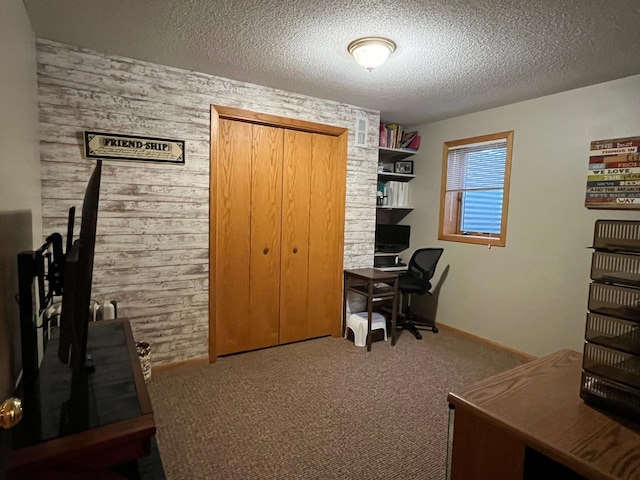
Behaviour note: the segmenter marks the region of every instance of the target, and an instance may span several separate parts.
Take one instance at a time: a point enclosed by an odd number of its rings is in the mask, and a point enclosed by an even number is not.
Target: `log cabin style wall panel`
[[[375,195],[379,112],[274,89],[126,58],[99,54],[93,51],[46,40],[37,41],[43,218],[43,235],[66,231],[68,207],[80,204],[94,161],[83,158],[83,130],[90,130],[186,140],[186,163],[182,165],[104,160],[103,167],[92,297],[98,301],[109,299],[118,301],[118,316],[130,318],[136,339],[151,342],[154,366],[208,356],[209,165],[210,105],[216,104],[340,127],[349,128],[345,219],[344,268],[353,268],[372,265],[375,218]],[[353,137],[356,119],[363,117],[369,120],[367,147],[354,147]]]

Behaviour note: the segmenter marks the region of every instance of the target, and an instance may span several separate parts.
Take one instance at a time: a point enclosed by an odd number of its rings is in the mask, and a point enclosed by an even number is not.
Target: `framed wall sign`
[[[623,138],[600,140],[591,142],[590,149],[585,206],[589,208],[608,209],[640,209],[640,137]]]
[[[146,161],[185,164],[185,142],[181,140],[167,139],[108,133],[85,131],[84,134],[86,158],[95,158],[123,160]]]

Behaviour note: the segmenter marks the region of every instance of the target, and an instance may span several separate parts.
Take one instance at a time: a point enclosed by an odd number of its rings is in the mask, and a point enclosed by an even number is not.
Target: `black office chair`
[[[410,296],[414,294],[423,295],[427,294],[431,295],[431,280],[435,272],[437,264],[443,252],[444,248],[422,248],[415,251],[412,256],[409,263],[407,272],[400,274],[398,281],[398,289],[402,296],[402,301],[398,318],[398,323],[397,327],[408,330],[418,339],[423,339],[417,327],[431,329],[434,333],[438,333],[438,329],[435,325],[435,318],[432,323],[428,323],[417,321],[411,312],[410,305]]]

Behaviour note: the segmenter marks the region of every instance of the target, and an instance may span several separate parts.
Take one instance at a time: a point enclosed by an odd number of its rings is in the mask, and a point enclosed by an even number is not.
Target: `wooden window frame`
[[[507,131],[498,133],[446,142],[443,145],[442,170],[439,225],[438,236],[439,240],[504,247],[506,243],[509,198],[513,139],[514,131]],[[504,181],[502,210],[500,231],[499,235],[489,234],[464,234],[460,232],[460,216],[461,192],[455,191],[447,192],[448,161],[449,151],[452,147],[457,147],[492,141],[506,141],[507,147]]]

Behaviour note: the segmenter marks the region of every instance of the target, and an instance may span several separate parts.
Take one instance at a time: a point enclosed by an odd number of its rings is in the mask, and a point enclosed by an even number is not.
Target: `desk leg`
[[[368,314],[367,337],[366,343],[368,352],[371,351],[372,337],[371,329],[372,323],[373,293],[374,285],[373,281],[369,281],[368,284],[367,309]]]
[[[398,280],[396,279],[394,283],[394,294],[392,304],[391,327],[391,345],[395,346],[397,339],[397,328],[396,330],[397,322],[398,296]]]

